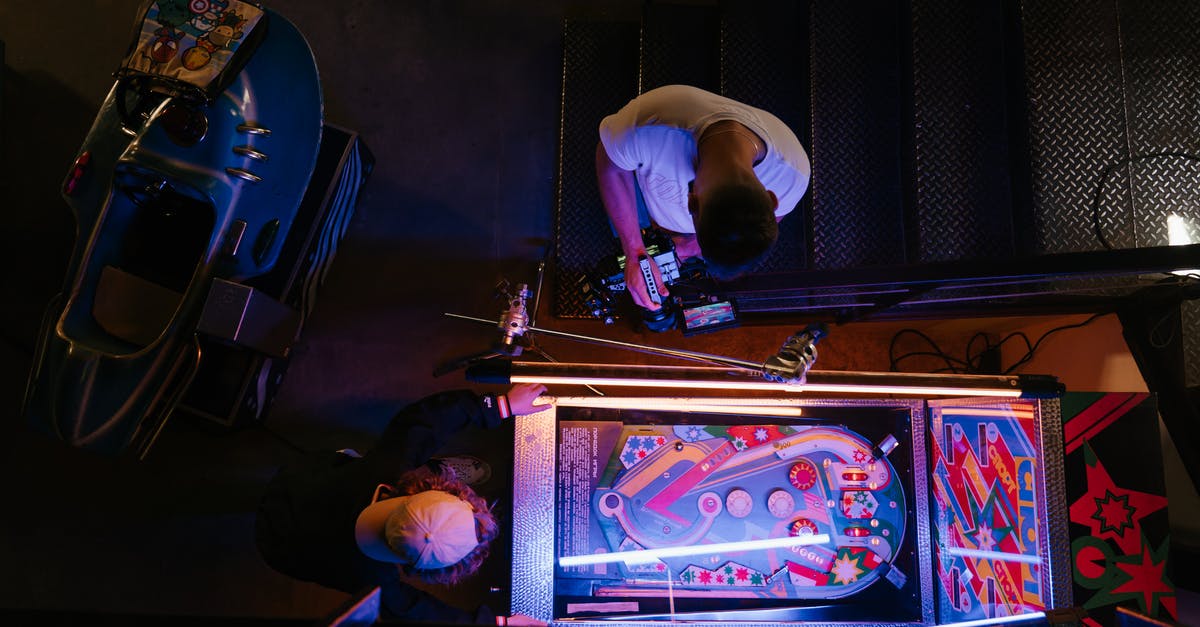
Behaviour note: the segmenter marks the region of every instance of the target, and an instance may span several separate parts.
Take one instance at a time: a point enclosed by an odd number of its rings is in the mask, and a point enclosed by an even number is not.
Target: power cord
[[[1114,248],[1104,234],[1100,221],[1100,205],[1107,181],[1114,171],[1123,166],[1142,161],[1157,158],[1172,157],[1194,162],[1200,162],[1200,156],[1189,153],[1174,151],[1163,151],[1165,152],[1147,153],[1123,158],[1108,166],[1103,172],[1092,200],[1091,215],[1093,230],[1100,244],[1107,250],[1113,250]]]
[[[1002,345],[1010,339],[1018,337],[1024,341],[1026,346],[1025,354],[1001,373],[1006,375],[1011,374],[1019,367],[1032,359],[1043,342],[1051,335],[1067,330],[1086,326],[1103,316],[1107,315],[1107,312],[1094,314],[1087,319],[1078,323],[1059,326],[1049,330],[1042,334],[1036,341],[1031,344],[1027,335],[1021,331],[1011,333],[1000,341],[997,346]]]
[[[965,372],[970,372],[970,359],[961,360],[951,356],[941,349],[935,341],[926,334],[916,329],[906,328],[897,332],[893,337],[890,343],[888,353],[891,372],[899,372],[899,363],[907,359],[924,356],[929,357],[935,357],[945,362],[946,367],[934,370],[933,373],[943,373],[947,372],[958,374]],[[906,334],[914,335],[922,339],[932,347],[932,351],[913,351],[896,356],[895,351],[899,339]]]
[[[1032,359],[1043,342],[1050,336],[1065,330],[1084,327],[1107,313],[1098,313],[1081,322],[1056,327],[1045,332],[1035,341],[1031,341],[1027,334],[1021,331],[1012,332],[993,344],[985,332],[977,332],[968,341],[963,359],[957,358],[947,353],[928,335],[916,329],[906,328],[899,331],[894,335],[889,346],[890,371],[897,372],[902,361],[916,357],[933,357],[945,362],[945,367],[933,370],[932,373],[972,374],[997,374],[1008,375]],[[1007,368],[1003,368],[1000,359],[1000,349],[1010,341],[1019,341],[1025,344],[1025,353]],[[896,355],[896,349],[899,339],[906,335],[914,335],[928,343],[932,350],[919,350]],[[981,339],[983,348],[976,349]]]

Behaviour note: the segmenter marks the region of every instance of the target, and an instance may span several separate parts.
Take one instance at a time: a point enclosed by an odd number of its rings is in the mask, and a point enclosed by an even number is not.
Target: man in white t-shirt
[[[639,189],[652,223],[672,234],[680,260],[702,255],[711,275],[727,280],[747,272],[763,260],[778,237],[777,222],[794,209],[807,189],[811,171],[807,154],[790,127],[770,113],[694,87],[671,84],[644,93],[601,122],[596,157],[597,175],[601,198],[627,259],[634,260],[645,253],[638,216],[637,196]],[[625,271],[627,286],[635,304],[654,311],[660,307],[652,302],[637,263],[627,263]],[[668,293],[658,268],[650,261],[662,294]]]

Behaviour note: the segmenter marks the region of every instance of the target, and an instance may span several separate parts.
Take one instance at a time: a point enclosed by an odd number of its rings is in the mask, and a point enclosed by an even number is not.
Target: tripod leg
[[[436,367],[433,371],[433,376],[438,377],[466,367],[473,363],[501,356],[492,350],[482,352],[470,355],[444,363]]]

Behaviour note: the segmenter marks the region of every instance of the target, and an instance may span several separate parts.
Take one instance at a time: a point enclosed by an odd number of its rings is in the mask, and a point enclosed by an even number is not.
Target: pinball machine
[[[696,398],[668,399],[654,410],[645,398],[613,399],[603,407],[574,406],[577,399],[559,399],[556,408],[516,420],[515,455],[513,611],[541,618],[582,622],[694,620],[743,623],[932,624],[1042,616],[1046,610],[1070,605],[1070,575],[1061,482],[1061,443],[1058,408],[1055,399],[724,399],[720,405],[695,407]]]

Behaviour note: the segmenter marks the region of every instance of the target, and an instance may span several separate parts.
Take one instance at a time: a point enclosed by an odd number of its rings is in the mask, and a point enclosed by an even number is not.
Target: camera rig
[[[550,362],[556,362],[531,339],[533,332],[574,340],[617,347],[642,352],[711,363],[757,373],[769,381],[792,384],[804,382],[817,357],[816,343],[829,332],[823,323],[813,323],[789,337],[776,354],[759,363],[700,352],[656,347],[534,327],[525,301],[532,295],[526,283],[518,284],[513,291],[505,280],[497,288],[497,294],[506,297],[507,304],[498,321],[450,313],[444,315],[454,318],[493,325],[501,331],[501,336],[488,351],[443,364],[434,370],[435,376],[498,357],[516,357],[525,348],[537,353]],[[539,267],[537,289],[533,309],[536,314],[544,265],[544,261]],[[603,395],[592,386],[587,386],[598,394]]]
[[[543,278],[545,263],[539,264],[537,292],[532,292],[527,283],[511,284],[504,278],[494,287],[494,297],[505,300],[506,306],[498,320],[489,321],[500,331],[500,335],[487,350],[453,359],[434,368],[433,375],[437,377],[487,359],[520,356],[524,350],[529,350],[540,355],[548,360],[554,361],[541,350],[527,333],[532,326],[531,310],[536,314],[538,302],[535,298],[532,308],[527,305],[527,301],[536,293],[540,296],[540,286]]]
[[[656,332],[665,332],[679,327],[685,336],[738,326],[737,308],[734,299],[720,293],[716,281],[709,276],[703,258],[690,258],[681,262],[676,255],[673,242],[668,235],[655,229],[642,230],[646,256],[637,260],[645,277],[652,300],[661,306],[655,311],[637,307],[629,296],[625,280],[625,267],[629,261],[624,254],[617,254],[603,260],[596,269],[580,278],[578,286],[586,306],[594,316],[609,324],[614,323],[622,309],[635,309],[647,329]],[[649,265],[651,259],[658,266],[664,283],[669,287],[670,296],[661,297]]]
[[[520,342],[528,328],[530,321],[526,300],[532,295],[527,284],[521,283],[516,286],[515,290],[509,291],[506,283],[499,288],[507,299],[508,305],[502,314],[497,326],[501,330],[502,334],[495,347],[496,351],[508,356],[520,356],[523,347]]]

